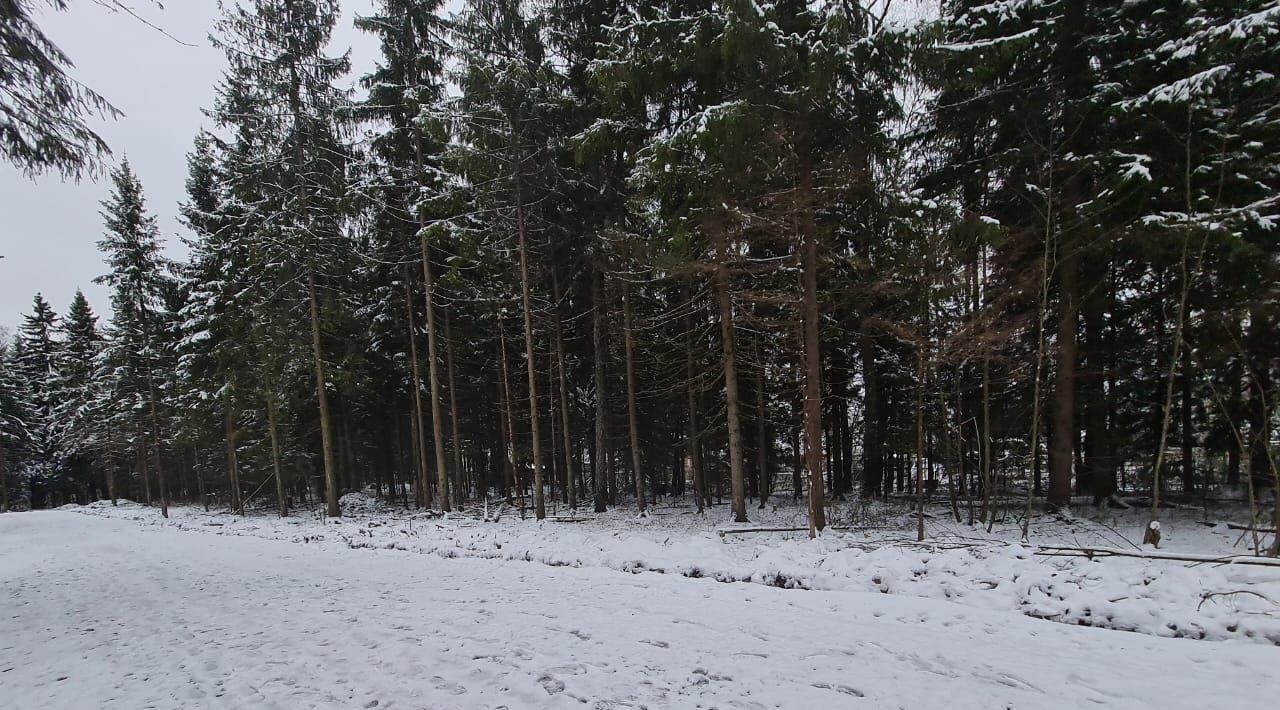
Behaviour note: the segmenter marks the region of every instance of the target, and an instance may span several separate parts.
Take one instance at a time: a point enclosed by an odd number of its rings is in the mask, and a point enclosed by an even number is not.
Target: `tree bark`
[[[313,363],[316,382],[321,431],[322,451],[326,488],[326,514],[330,517],[340,517],[341,513],[338,502],[338,486],[336,464],[334,457],[331,423],[319,320],[319,308],[314,273],[309,271],[307,275],[308,295],[310,310]]]
[[[605,460],[607,456],[607,386],[605,365],[608,355],[605,338],[605,309],[604,292],[600,264],[595,264],[592,270],[594,365],[595,403],[595,442],[593,458],[593,488],[595,512],[599,513],[607,511],[607,491],[605,483],[608,467]]]
[[[449,391],[451,439],[454,470],[454,480],[453,485],[455,504],[460,507],[463,505],[466,493],[461,450],[462,440],[459,433],[459,426],[453,353],[453,343],[451,335],[451,316],[449,308],[445,308],[444,324],[445,322],[446,368]]]
[[[817,268],[818,252],[816,235],[810,227],[802,237],[803,322],[805,363],[804,392],[806,466],[808,471],[810,536],[815,537],[825,526],[825,508],[823,482],[821,467],[821,438],[822,432],[820,374],[821,361],[819,339],[817,289]]]
[[[879,369],[873,339],[864,332],[859,337],[859,349],[862,362],[864,387],[863,438],[863,478],[862,487],[864,495],[868,497],[875,497],[883,494],[883,464],[881,414],[881,395]]]
[[[745,500],[743,451],[735,345],[734,321],[728,260],[728,237],[720,227],[713,227],[710,231],[715,244],[716,260],[713,271],[719,307],[723,366],[726,395],[727,424],[729,440],[731,495],[731,506],[735,522],[748,522]]]
[[[1194,444],[1194,437],[1192,413],[1192,397],[1190,348],[1185,346],[1182,350],[1181,367],[1181,442],[1183,494],[1188,495],[1193,493],[1196,485],[1193,454]]]
[[[504,442],[504,454],[508,475],[508,490],[507,499],[510,504],[513,491],[523,499],[516,473],[515,445],[512,406],[513,406],[505,345],[505,327],[499,313],[498,324],[500,351],[501,377],[501,403],[503,420]]]
[[[623,278],[622,297],[624,317],[624,339],[625,361],[631,463],[634,480],[637,506],[640,514],[645,514],[645,501],[644,476],[642,471],[638,429],[636,395],[636,383],[634,363],[634,343],[630,302],[630,284]]]
[[[437,489],[435,498],[442,512],[450,512],[450,491],[443,431],[443,418],[439,380],[437,346],[437,338],[434,314],[434,285],[427,241],[425,235],[421,238],[421,257],[424,280],[424,297],[426,314],[428,341],[428,374],[431,393],[431,403],[433,434],[434,439],[433,444],[436,466]]]
[[[9,477],[6,465],[5,452],[5,447],[2,436],[0,438],[0,512],[8,512],[10,506],[9,495]],[[108,472],[108,488],[111,489],[110,479],[110,475]]]
[[[515,172],[515,182],[518,246],[520,263],[524,332],[529,394],[530,421],[534,478],[534,499],[535,515],[538,520],[545,519],[544,476],[542,460],[540,421],[537,403],[538,398],[529,271],[529,264],[525,214],[521,174],[522,166],[518,165]],[[524,156],[519,155],[517,160],[522,161]]]
[[[561,294],[558,276],[558,270],[553,263],[551,270],[554,302],[554,332],[556,351],[556,361],[561,409],[563,444],[565,459],[566,484],[565,491],[567,498],[566,502],[571,511],[577,509],[576,486],[577,476],[575,468],[574,446],[571,428],[571,419],[565,363],[565,351],[561,310],[560,306]]]
[[[697,374],[695,369],[691,288],[686,283],[685,290],[686,300],[690,301],[684,320],[686,334],[685,343],[687,394],[687,447],[689,464],[692,470],[695,502],[698,513],[703,512],[706,499],[706,489],[704,481],[700,456]]]
[[[228,402],[224,414],[225,435],[227,451],[228,482],[230,490],[232,511],[238,514],[243,514],[243,508],[241,502],[241,491],[239,477],[237,446],[236,442],[238,438],[235,415],[234,411]]]
[[[411,377],[413,389],[414,419],[412,433],[414,438],[412,447],[416,472],[415,485],[415,502],[418,507],[431,504],[429,496],[428,466],[425,453],[426,449],[424,410],[421,399],[421,384],[420,367],[416,342],[416,327],[413,305],[411,280],[407,266],[404,270],[404,282],[406,313],[408,322],[411,369]]]
[[[281,467],[277,420],[277,408],[274,395],[269,395],[267,399],[269,437],[270,441],[272,456],[273,473],[275,478],[275,484],[279,517],[288,517],[288,508],[286,499],[285,488]]]
[[[1058,336],[1050,450],[1050,463],[1047,505],[1052,511],[1069,507],[1072,490],[1072,447],[1075,440],[1074,429],[1075,387],[1077,363],[1078,262],[1074,240],[1061,242],[1057,267],[1059,278]]]
[[[764,346],[758,346],[757,351],[758,366],[755,370],[756,420],[756,462],[759,498],[759,507],[763,509],[771,492],[771,480],[768,468],[769,450],[767,407],[766,400],[767,396],[766,387],[764,353]]]

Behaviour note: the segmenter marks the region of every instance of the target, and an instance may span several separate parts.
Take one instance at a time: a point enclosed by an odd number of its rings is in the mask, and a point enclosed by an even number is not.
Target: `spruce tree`
[[[100,358],[103,352],[104,342],[97,325],[98,320],[81,290],[77,290],[68,311],[61,324],[62,342],[54,389],[57,399],[53,406],[54,416],[53,434],[57,444],[60,468],[67,483],[74,487],[75,496],[80,503],[87,503],[94,498],[93,484],[99,460],[98,451],[104,434],[100,426],[101,413],[97,408],[101,400]]]
[[[299,308],[309,322],[312,368],[319,419],[327,515],[339,517],[339,475],[324,332],[330,309],[341,305],[325,296],[336,288],[351,252],[343,227],[348,152],[342,137],[347,101],[346,93],[334,84],[350,68],[347,56],[329,57],[325,53],[339,9],[333,0],[255,0],[246,7],[225,7],[214,44],[225,51],[228,63],[212,114],[220,125],[237,134],[224,166],[232,203],[241,206],[247,218],[241,225],[240,239],[246,239],[254,277],[274,302],[261,306]]]
[[[102,202],[105,233],[98,243],[109,271],[95,281],[111,287],[113,308],[111,356],[119,367],[117,391],[126,397],[124,404],[135,403],[133,427],[140,437],[146,432],[145,441],[137,441],[141,461],[147,461],[146,448],[150,447],[150,461],[155,470],[162,515],[168,516],[169,495],[165,471],[160,397],[161,393],[159,363],[165,357],[162,350],[166,304],[164,299],[170,282],[169,265],[161,251],[162,245],[155,217],[147,213],[142,185],[126,159],[111,173],[113,188],[109,199]],[[145,462],[140,472],[146,481],[147,472]]]

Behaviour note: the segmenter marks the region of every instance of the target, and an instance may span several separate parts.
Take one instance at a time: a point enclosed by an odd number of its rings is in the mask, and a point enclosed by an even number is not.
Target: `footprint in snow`
[[[845,685],[839,684],[835,685],[822,682],[812,684],[812,687],[820,689],[833,690],[840,693],[861,698],[866,696],[861,690]]]
[[[538,677],[538,682],[549,695],[553,695],[565,691],[565,686],[564,682],[548,674],[544,674]]]
[[[450,682],[439,676],[433,676],[431,680],[434,684],[434,687],[438,690],[444,691],[456,696],[465,694],[467,692],[464,686]]]

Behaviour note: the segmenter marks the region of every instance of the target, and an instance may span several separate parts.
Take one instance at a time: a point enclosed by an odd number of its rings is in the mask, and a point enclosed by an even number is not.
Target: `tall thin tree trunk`
[[[0,512],[8,512],[10,506],[9,495],[9,477],[6,465],[5,452],[5,446],[1,437],[0,439]],[[112,488],[110,481],[110,475],[108,472],[108,489]]]
[[[606,330],[605,318],[606,304],[601,272],[603,268],[598,264],[592,267],[594,370],[595,398],[595,436],[593,460],[593,483],[594,509],[596,513],[606,512],[608,493],[606,485],[607,431],[608,422],[607,413],[607,396],[606,361],[608,355],[605,336]]]
[[[565,349],[560,301],[561,293],[557,268],[553,263],[551,271],[554,303],[554,331],[559,392],[561,403],[562,428],[566,478],[565,492],[567,497],[567,504],[571,511],[577,509],[576,487],[577,475],[575,468],[574,446],[571,425],[571,419],[565,363]]]
[[[1182,349],[1181,370],[1181,430],[1183,495],[1191,495],[1194,491],[1196,482],[1193,457],[1194,441],[1194,436],[1192,414],[1192,396],[1190,350],[1189,346]]]
[[[816,235],[810,227],[803,236],[802,258],[803,301],[802,305],[805,361],[804,393],[806,465],[808,469],[810,536],[815,537],[825,526],[825,509],[823,483],[821,468],[821,438],[822,432],[820,374],[821,365],[818,322],[819,310],[817,299],[817,268],[818,252]]]
[[[699,513],[703,512],[707,497],[700,453],[697,383],[697,374],[695,370],[693,330],[693,322],[690,304],[685,316],[686,341],[685,346],[687,389],[688,424],[687,443],[689,465],[692,469],[695,504]],[[690,289],[686,283],[685,289],[686,299],[691,301]]]
[[[280,517],[287,517],[288,512],[283,475],[281,467],[277,419],[277,408],[274,395],[269,395],[267,401],[269,438],[271,447],[273,472],[275,478],[278,512]]]
[[[1052,437],[1050,443],[1050,463],[1047,507],[1052,510],[1069,507],[1072,490],[1072,449],[1075,438],[1074,426],[1078,320],[1078,259],[1075,240],[1063,240],[1060,245],[1057,267],[1059,283],[1057,362],[1054,385],[1054,407],[1052,415]]]
[[[863,325],[864,332],[859,337],[859,349],[862,362],[864,389],[863,434],[863,477],[862,488],[864,496],[873,497],[882,495],[884,491],[884,473],[882,443],[881,412],[881,395],[879,371],[874,341],[865,331],[867,325]]]
[[[514,426],[512,409],[513,405],[505,344],[505,326],[499,313],[498,324],[500,351],[501,377],[501,402],[504,432],[504,453],[508,476],[508,503],[510,503],[513,490],[523,500],[523,495],[520,489],[516,471]]]
[[[538,520],[545,519],[544,478],[540,421],[537,403],[538,398],[531,298],[530,291],[529,264],[522,176],[523,165],[517,165],[515,180],[518,246],[520,259],[522,302],[524,325],[524,334],[529,392],[530,421],[534,478],[534,499],[535,515]],[[523,162],[523,155],[519,154],[518,161]]]
[[[230,402],[230,394],[224,410],[224,424],[227,453],[228,482],[230,490],[232,511],[243,516],[242,495],[240,484],[237,448],[238,433],[236,425],[236,416]]]
[[[405,306],[408,324],[414,411],[414,417],[412,430],[413,440],[412,445],[416,473],[415,484],[415,502],[418,507],[430,504],[429,493],[428,465],[426,457],[426,450],[424,409],[422,405],[420,367],[416,343],[416,328],[413,304],[411,281],[409,269],[405,266],[404,273]]]
[[[716,260],[713,272],[719,307],[723,368],[725,382],[727,427],[729,440],[731,496],[731,505],[735,522],[748,522],[745,502],[743,448],[740,415],[739,392],[736,363],[734,321],[728,260],[728,239],[722,228],[716,226],[710,230],[715,244]]]
[[[330,517],[340,517],[336,461],[334,455],[330,413],[324,364],[319,315],[319,306],[314,273],[309,271],[307,275],[308,296],[310,309],[313,363],[316,382],[320,422],[322,449],[326,488],[326,514]]]
[[[918,347],[917,358],[916,421],[915,491],[917,499],[916,504],[918,541],[923,541],[925,536],[924,516],[925,498],[924,472],[925,452],[924,411],[924,394],[926,386],[926,360],[923,341]]]
[[[158,489],[163,517],[168,518],[168,498],[163,463],[156,390],[154,380],[152,348],[150,329],[150,314],[146,304],[141,286],[137,290],[137,300],[136,307],[141,315],[143,336],[145,375],[148,392],[148,402],[151,425],[151,440],[153,448]]]
[[[1181,284],[1178,313],[1174,333],[1174,348],[1171,356],[1166,380],[1162,415],[1155,461],[1153,466],[1151,519],[1144,533],[1144,544],[1153,534],[1152,530],[1156,525],[1160,510],[1161,475],[1163,468],[1169,430],[1171,425],[1175,376],[1178,368],[1182,363],[1182,351],[1184,347],[1184,336],[1187,317],[1187,305],[1191,284],[1190,266],[1188,261],[1190,234],[1184,235],[1180,264]],[[1199,253],[1203,257],[1203,244]]]
[[[447,470],[440,387],[439,383],[437,338],[434,314],[434,285],[427,241],[425,235],[421,240],[421,257],[424,279],[424,296],[426,313],[428,340],[428,374],[431,393],[431,404],[437,486],[436,500],[441,511],[448,512],[450,508],[449,474]]]
[[[457,390],[456,385],[453,352],[453,343],[451,333],[451,308],[445,308],[444,324],[445,322],[446,366],[449,394],[451,438],[454,470],[454,481],[453,485],[455,503],[459,508],[463,505],[466,493],[462,460],[462,440],[459,433],[459,420],[456,394]]]
[[[768,469],[769,443],[767,427],[768,423],[766,411],[766,404],[764,348],[758,345],[757,354],[758,366],[755,371],[756,377],[756,439],[757,471],[759,495],[759,507],[763,509],[771,492],[771,477]]]
[[[645,501],[644,476],[641,467],[637,414],[636,393],[636,383],[634,363],[634,343],[630,299],[630,285],[624,277],[622,287],[622,297],[624,317],[624,341],[630,447],[632,470],[634,480],[637,506],[641,515],[645,514]]]

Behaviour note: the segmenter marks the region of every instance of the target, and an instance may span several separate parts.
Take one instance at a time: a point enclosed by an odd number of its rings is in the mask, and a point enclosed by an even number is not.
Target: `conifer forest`
[[[448,17],[435,2],[387,0],[357,25],[380,39],[383,56],[354,92],[338,88],[348,62],[326,48],[338,11],[335,1],[257,0],[226,6],[212,38],[228,59],[204,133],[193,137],[184,205],[189,261],[166,261],[142,185],[124,161],[111,171],[99,244],[113,299],[101,319],[81,297],[61,316],[38,295],[7,349],[2,374],[6,505],[50,506],[108,498],[243,505],[272,499],[278,512],[317,499],[335,516],[340,495],[363,487],[438,510],[487,498],[520,498],[541,519],[550,500],[597,509],[673,496],[729,507],[738,522],[771,497],[805,498],[817,530],[829,499],[946,492],[992,516],[997,499],[1028,487],[1052,509],[1125,491],[1192,497],[1251,482],[1256,492],[1275,486],[1277,323],[1280,103],[1280,12],[1275,3],[945,3],[940,17],[910,23],[881,3],[470,2]]]
[[[1231,578],[1161,607],[1191,619],[1149,635],[1260,639],[1259,654],[1280,645],[1280,588],[1272,561],[1280,551],[1280,68],[1280,0],[1064,0],[373,0],[354,26],[381,46],[375,67],[359,72],[331,37],[344,11],[340,0],[222,0],[208,41],[226,58],[200,133],[190,138],[180,234],[163,234],[138,172],[83,121],[115,109],[88,87],[56,82],[64,62],[28,14],[34,6],[78,12],[63,0],[0,0],[0,156],[39,181],[96,176],[101,194],[100,277],[111,303],[93,304],[80,292],[64,314],[38,293],[0,350],[0,508],[13,511],[90,505],[101,516],[139,515],[156,525],[285,526],[289,518],[357,546],[429,546],[415,531],[397,543],[381,522],[354,535],[367,506],[415,526],[519,520],[525,533],[493,532],[496,547],[439,553],[671,573],[792,588],[845,589],[831,546],[851,529],[892,526],[900,554],[975,556],[972,539],[1002,529],[1025,546],[1050,529],[1060,547],[1026,546],[1011,566],[1056,549],[1093,558],[1100,551],[1062,531],[1086,518],[1124,538],[1101,552],[1203,563],[1193,552],[1253,561],[1256,578]],[[677,514],[704,521],[724,540],[724,569],[633,553],[566,554],[563,535],[644,535]],[[1022,599],[1023,615],[1140,632],[1149,622],[1078,607],[1048,610]],[[821,569],[800,574],[733,557],[747,535]],[[552,672],[533,686],[537,698],[604,697]],[[856,582],[898,594],[911,571]],[[1244,702],[1269,697],[1252,674],[1234,686]],[[616,699],[684,707],[681,694]],[[876,689],[830,684],[842,702]],[[1178,547],[1194,532],[1226,541]],[[1275,656],[1257,655],[1245,667],[1274,667]]]

